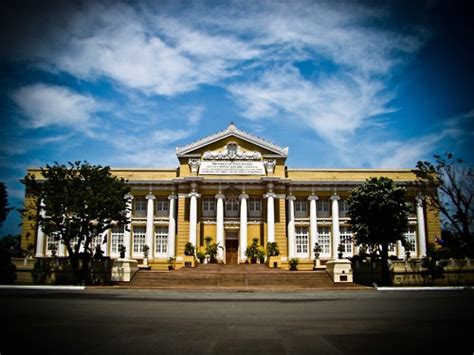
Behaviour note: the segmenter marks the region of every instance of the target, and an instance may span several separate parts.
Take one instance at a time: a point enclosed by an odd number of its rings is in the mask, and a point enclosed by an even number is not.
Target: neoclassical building
[[[347,197],[352,189],[370,177],[388,177],[400,184],[407,185],[415,180],[415,176],[410,169],[346,169],[288,168],[285,164],[288,154],[288,148],[281,147],[252,134],[240,130],[231,123],[226,129],[175,150],[180,166],[172,169],[146,168],[112,169],[112,173],[127,180],[131,187],[131,226],[115,226],[103,236],[97,238],[93,243],[102,246],[105,255],[115,258],[119,258],[119,245],[125,245],[128,258],[143,259],[143,245],[149,245],[149,258],[152,268],[165,268],[170,257],[175,258],[178,268],[182,263],[185,243],[190,242],[199,250],[205,248],[205,237],[210,237],[224,248],[219,251],[218,259],[225,264],[245,263],[245,251],[255,237],[263,247],[269,242],[278,242],[284,266],[290,258],[299,258],[300,268],[311,267],[314,257],[311,247],[317,242],[323,248],[320,256],[321,262],[337,258],[338,246],[343,245],[345,257],[356,254],[348,211]],[[411,257],[419,257],[426,254],[426,244],[440,234],[439,212],[427,203],[413,187],[408,187],[407,197],[413,206],[409,219],[409,226],[406,236],[412,246]],[[25,219],[23,226],[22,247],[33,241],[36,249],[36,258],[50,255],[54,241],[32,222]],[[392,246],[391,253],[402,259],[405,255],[404,248],[400,244]],[[58,255],[65,255],[65,248],[57,243]],[[29,173],[39,175],[39,169],[29,169]]]

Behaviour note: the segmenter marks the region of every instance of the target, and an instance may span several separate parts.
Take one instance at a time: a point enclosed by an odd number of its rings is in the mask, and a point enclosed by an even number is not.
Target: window
[[[339,208],[340,216],[346,216],[346,215],[349,211],[349,206],[348,201],[344,199],[339,201]]]
[[[329,200],[327,199],[322,198],[317,201],[317,210],[318,216],[323,217],[328,217],[329,215]]]
[[[147,201],[145,198],[141,197],[138,197],[134,199],[134,215],[139,216],[146,216],[147,205]]]
[[[341,227],[340,230],[340,243],[343,245],[344,249],[344,253],[352,253],[352,232],[350,228],[351,227]]]
[[[416,237],[415,226],[409,226],[407,232],[403,234],[408,244],[409,246],[410,244],[410,251],[412,255],[416,255]]]
[[[416,216],[416,209],[415,202],[409,201],[407,202],[408,208],[408,213],[409,217],[413,217],[412,218]]]
[[[262,214],[262,202],[261,198],[257,197],[250,197],[249,200],[249,215],[253,217],[260,217]]]
[[[158,197],[155,202],[155,206],[156,214],[159,216],[167,216],[169,212],[169,202],[168,198],[164,197]]]
[[[48,255],[52,255],[52,251],[55,250],[57,256],[58,254],[59,256],[59,247],[60,243],[59,240],[56,239],[55,236],[56,233],[52,233],[52,235],[48,235],[47,238],[47,253]]]
[[[308,228],[304,227],[297,227],[295,228],[296,236],[296,254],[300,256],[308,256]]]
[[[203,215],[206,216],[215,216],[216,212],[216,201],[214,197],[204,197],[203,200]]]
[[[118,254],[119,252],[119,246],[123,244],[124,242],[124,226],[120,225],[116,226],[113,226],[111,232],[111,252],[114,253]]]
[[[308,208],[307,201],[307,200],[303,198],[297,198],[295,201],[295,216],[301,218],[307,217],[308,215],[307,206]]]
[[[144,226],[133,226],[133,252],[136,253],[143,253],[143,248],[145,244],[146,236],[146,227]]]
[[[328,227],[318,227],[318,242],[321,247],[321,254],[330,254],[330,228]]]
[[[162,255],[162,256],[167,253],[168,239],[168,227],[160,226],[155,228],[155,244],[156,248],[155,250],[157,255]]]
[[[226,217],[235,217],[239,216],[239,201],[236,199],[238,198],[230,198],[226,201],[225,205],[226,213],[225,212]]]
[[[101,249],[103,238],[102,234],[97,236],[93,237],[90,242],[89,247],[92,252],[92,254],[95,254],[96,248],[98,245]]]

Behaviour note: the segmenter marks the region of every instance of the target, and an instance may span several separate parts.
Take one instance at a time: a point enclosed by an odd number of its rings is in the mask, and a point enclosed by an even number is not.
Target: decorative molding
[[[192,173],[197,173],[199,169],[200,163],[201,163],[199,159],[189,159],[188,162],[189,165]]]
[[[276,159],[272,159],[274,160],[264,160],[264,165],[266,169],[267,174],[271,173],[272,174],[274,173],[274,169],[276,165]]]
[[[262,156],[260,152],[256,151],[249,151],[247,152],[242,150],[238,144],[234,142],[229,142],[224,150],[216,151],[207,151],[204,153],[202,158],[205,160],[235,160],[233,159],[242,160],[261,160]]]

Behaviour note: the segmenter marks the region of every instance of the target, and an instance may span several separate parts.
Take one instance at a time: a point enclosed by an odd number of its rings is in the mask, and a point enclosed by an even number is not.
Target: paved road
[[[24,353],[67,354],[325,354],[412,354],[419,353],[474,354],[474,291],[416,292],[339,291],[254,293],[248,292],[189,292],[89,289],[81,292],[51,291],[0,291],[1,318],[0,355]]]

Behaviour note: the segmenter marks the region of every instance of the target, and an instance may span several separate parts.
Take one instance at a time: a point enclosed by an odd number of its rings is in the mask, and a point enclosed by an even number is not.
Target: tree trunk
[[[81,284],[82,284],[81,270],[79,268],[79,260],[77,256],[75,255],[70,255],[69,257],[72,270],[75,278],[76,284],[80,285]]]
[[[390,279],[389,271],[388,258],[388,243],[382,243],[381,258],[381,267],[382,285],[387,286],[391,284]]]

